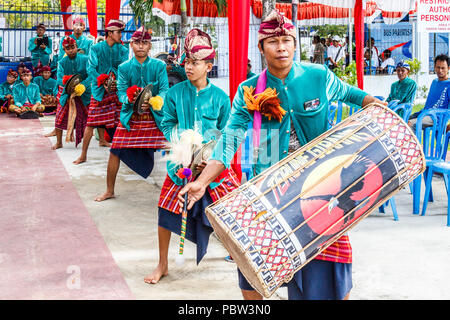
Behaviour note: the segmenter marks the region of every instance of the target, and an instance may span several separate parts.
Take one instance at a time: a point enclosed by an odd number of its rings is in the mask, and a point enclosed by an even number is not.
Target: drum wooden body
[[[207,216],[214,229],[246,278],[258,292],[269,298],[280,285],[291,280],[294,274],[327,247],[425,170],[425,161],[422,149],[413,132],[400,117],[385,106],[375,104],[355,114],[241,186],[206,209]]]

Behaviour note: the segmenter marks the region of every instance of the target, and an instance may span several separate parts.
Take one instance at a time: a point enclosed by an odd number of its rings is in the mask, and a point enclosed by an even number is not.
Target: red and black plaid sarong
[[[117,149],[126,148],[149,148],[160,149],[164,148],[167,141],[163,134],[157,126],[151,111],[147,111],[140,115],[134,112],[129,122],[130,130],[129,131],[119,123],[114,135],[111,148]]]
[[[94,127],[100,127],[104,126],[107,128],[111,128],[115,127],[119,124],[120,118],[120,111],[123,105],[120,103],[116,92],[111,92],[109,93],[105,93],[102,101],[98,101],[91,97],[90,105],[88,113],[87,126]]]
[[[184,187],[176,185],[170,178],[169,175],[167,175],[162,188],[158,205],[161,208],[177,214],[181,212],[182,208],[179,204],[177,198],[179,191]],[[226,169],[226,173],[222,175],[225,178],[220,185],[213,189],[208,186],[207,191],[210,195],[213,202],[217,201],[219,199],[227,194],[237,188],[240,184],[234,171],[230,168],[231,169]]]
[[[83,139],[84,131],[86,126],[88,111],[88,106],[84,106],[80,97],[75,97],[76,112],[76,116],[74,128],[76,133],[75,145],[77,146]],[[55,119],[55,128],[62,130],[67,130],[69,105],[68,104],[69,100],[67,100],[65,106],[61,106],[59,102],[64,89],[61,85],[58,90],[57,99],[57,107]]]

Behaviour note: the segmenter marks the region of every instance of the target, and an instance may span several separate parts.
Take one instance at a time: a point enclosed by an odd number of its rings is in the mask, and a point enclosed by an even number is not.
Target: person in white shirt
[[[387,49],[381,54],[383,61],[380,67],[379,66],[379,71],[383,73],[387,73],[392,74],[395,69],[395,61],[391,56],[391,51]]]
[[[340,37],[338,36],[333,36],[332,41],[332,45],[329,46],[327,50],[327,56],[328,64],[329,68],[333,70],[334,69],[339,66],[338,65],[339,61],[345,57],[345,51],[343,47],[339,45]]]

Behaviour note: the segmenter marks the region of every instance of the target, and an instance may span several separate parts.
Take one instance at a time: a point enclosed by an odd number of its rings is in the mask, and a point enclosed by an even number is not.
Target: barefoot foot
[[[100,202],[108,199],[115,198],[115,196],[113,192],[105,192],[105,193],[101,195],[96,197],[94,200],[95,201]]]
[[[49,133],[44,135],[44,137],[47,137],[56,136],[56,130],[53,130],[53,131]]]
[[[99,146],[102,147],[110,147],[111,145],[111,144],[105,141],[103,142],[99,142]]]
[[[144,282],[148,283],[149,284],[154,284],[158,283],[161,278],[168,275],[168,268],[167,264],[162,265],[164,264],[159,263],[155,270],[145,278],[144,277]]]
[[[57,143],[53,145],[51,149],[54,150],[58,149],[63,147],[62,143]]]
[[[78,160],[73,161],[73,164],[77,165],[80,164],[84,162],[86,162],[86,158],[81,157],[77,159]]]

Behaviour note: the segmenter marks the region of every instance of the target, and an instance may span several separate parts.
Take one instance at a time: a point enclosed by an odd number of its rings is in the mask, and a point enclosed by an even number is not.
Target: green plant
[[[417,88],[417,96],[423,98],[427,98],[429,88],[425,85],[422,86]]]
[[[407,62],[410,66],[410,73],[408,74],[413,75],[418,74],[421,68],[421,62],[416,58],[412,59],[414,60],[408,60],[404,61]]]
[[[338,63],[338,67],[333,70],[338,78],[339,78],[343,81],[353,86],[357,86],[356,61],[352,61],[348,66],[344,68],[344,63],[341,59]]]

